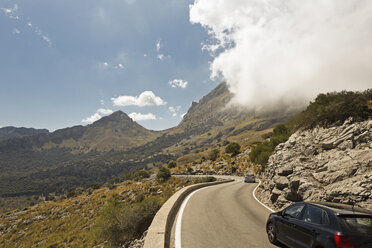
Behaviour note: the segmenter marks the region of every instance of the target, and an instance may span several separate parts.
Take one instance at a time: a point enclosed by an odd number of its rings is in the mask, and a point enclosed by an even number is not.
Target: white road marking
[[[179,211],[176,223],[175,236],[175,248],[181,248],[181,230],[182,218],[184,210],[187,204],[187,203],[192,196],[194,194],[199,191],[209,187],[203,187],[205,188],[201,188],[193,192],[189,195],[187,197],[182,204]]]
[[[255,193],[257,189],[261,184],[261,180],[259,180],[259,183],[255,188],[253,192],[253,196],[257,202],[258,202],[267,209],[272,212],[276,212],[274,210],[267,206],[256,198]]]

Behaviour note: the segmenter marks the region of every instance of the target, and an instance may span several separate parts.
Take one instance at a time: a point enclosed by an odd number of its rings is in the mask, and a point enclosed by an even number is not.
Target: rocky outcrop
[[[355,204],[372,210],[372,120],[356,123],[349,119],[341,126],[326,128],[319,127],[309,130],[298,131],[290,137],[288,141],[277,146],[262,175],[263,186],[258,194],[262,201],[275,208],[279,209],[294,201],[325,201],[349,204]]]

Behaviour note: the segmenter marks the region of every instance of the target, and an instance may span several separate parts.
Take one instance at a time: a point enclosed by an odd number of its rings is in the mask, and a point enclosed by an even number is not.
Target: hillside
[[[371,195],[372,189],[372,121],[352,123],[350,118],[343,125],[326,128],[316,127],[310,130],[298,131],[291,136],[288,141],[277,146],[266,167],[262,174],[263,188],[260,194],[261,200],[274,207],[279,209],[293,201],[324,201],[358,205],[372,210],[372,199]]]
[[[226,83],[222,83],[204,97],[197,103],[193,103],[183,120],[177,127],[158,132],[147,130],[128,117],[125,113],[118,111],[87,126],[77,126],[63,129],[50,133],[30,136],[0,142],[0,207],[9,210],[17,206],[21,207],[30,203],[33,196],[47,195],[51,193],[65,193],[77,187],[88,187],[95,184],[102,184],[109,180],[116,181],[124,179],[126,173],[142,168],[158,167],[167,163],[171,160],[177,160],[178,165],[185,165],[196,160],[207,157],[210,150],[216,147],[224,147],[230,142],[239,142],[243,147],[262,140],[262,135],[266,134],[271,131],[273,126],[288,119],[288,114],[259,115],[243,109],[231,108],[226,107],[233,96],[229,91]],[[20,204],[13,204],[12,199],[16,199]]]
[[[9,126],[7,127],[0,128],[0,142],[5,140],[12,139],[21,138],[27,136],[41,134],[45,134],[50,132],[46,129],[42,129],[26,128],[22,127],[20,128]]]
[[[101,247],[109,241],[117,241],[108,235],[102,237],[100,233],[108,232],[115,233],[114,226],[111,231],[107,212],[110,211],[111,203],[115,200],[116,210],[120,210],[119,206],[128,211],[134,208],[140,209],[146,207],[146,209],[137,214],[132,212],[130,218],[140,218],[141,222],[148,214],[145,225],[141,226],[141,223],[134,223],[119,215],[115,217],[122,218],[121,226],[127,231],[120,230],[123,235],[118,239],[122,242],[127,243],[131,241],[135,238],[139,238],[151,222],[153,216],[161,205],[167,199],[177,190],[187,185],[199,182],[198,180],[194,180],[178,178],[172,178],[165,182],[159,182],[155,180],[154,175],[149,178],[144,179],[130,180],[121,183],[113,184],[97,189],[90,188],[86,190],[80,189],[30,207],[0,215],[0,247],[81,247]]]

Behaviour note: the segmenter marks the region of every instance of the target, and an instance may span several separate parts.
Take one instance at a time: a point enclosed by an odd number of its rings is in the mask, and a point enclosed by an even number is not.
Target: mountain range
[[[31,130],[24,136],[5,136],[0,143],[0,197],[15,197],[67,192],[79,186],[84,187],[103,183],[109,180],[123,180],[126,173],[142,168],[148,168],[161,166],[175,159],[179,165],[184,165],[195,160],[206,156],[211,149],[225,146],[230,142],[239,142],[243,147],[263,139],[262,135],[270,131],[273,126],[287,120],[290,113],[280,113],[260,115],[251,111],[233,106],[227,107],[233,96],[229,91],[226,83],[222,83],[198,102],[193,102],[190,108],[179,125],[173,128],[161,131],[154,131],[146,129],[134,121],[125,113],[118,111],[87,126],[76,126],[55,131],[50,133],[46,130]]]

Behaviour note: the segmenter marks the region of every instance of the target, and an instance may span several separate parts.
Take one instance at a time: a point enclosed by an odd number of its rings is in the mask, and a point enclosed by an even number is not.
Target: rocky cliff
[[[262,176],[263,185],[258,192],[258,197],[267,204],[277,209],[284,207],[293,201],[323,201],[353,204],[372,210],[372,120],[357,123],[353,123],[352,119],[348,119],[343,125],[326,128],[318,127],[308,130],[299,130],[290,137],[288,141],[277,146],[274,153],[270,158]]]

